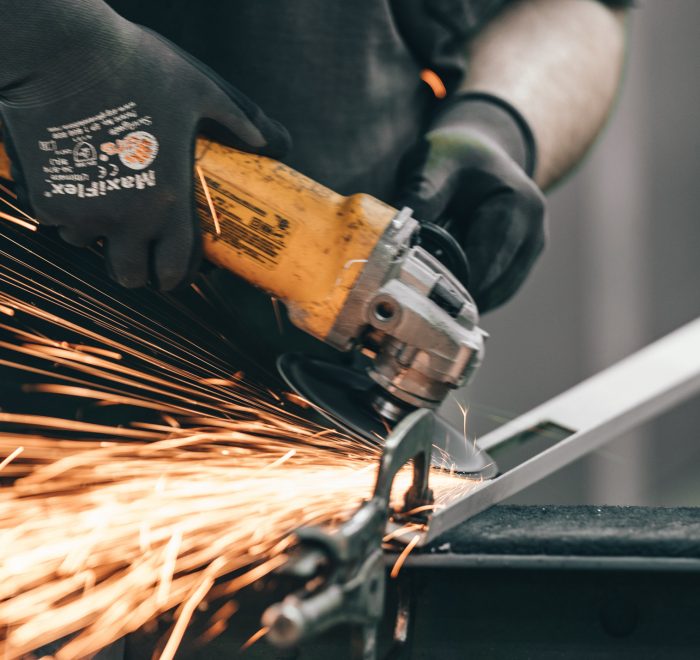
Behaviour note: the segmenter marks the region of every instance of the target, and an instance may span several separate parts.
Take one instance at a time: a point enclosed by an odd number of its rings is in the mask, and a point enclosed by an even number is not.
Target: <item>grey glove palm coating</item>
[[[481,312],[495,308],[510,298],[521,286],[543,248],[545,241],[545,210],[544,197],[529,175],[534,168],[534,142],[524,120],[487,95],[474,94],[455,99],[433,122],[424,136],[405,157],[398,205],[411,206],[418,221],[441,224],[458,240],[466,255],[470,271],[469,288]]]
[[[103,238],[108,269],[117,281],[128,288],[142,286],[149,282],[168,290],[191,277],[198,266],[201,241],[194,201],[193,158],[196,134],[203,129],[227,144],[248,151],[280,158],[290,146],[287,132],[244,96],[204,66],[156,34],[124,20],[99,0],[1,1],[7,38],[0,48],[0,102],[15,179],[26,194],[26,200],[42,224],[57,226],[63,239],[75,245],[86,245]]]

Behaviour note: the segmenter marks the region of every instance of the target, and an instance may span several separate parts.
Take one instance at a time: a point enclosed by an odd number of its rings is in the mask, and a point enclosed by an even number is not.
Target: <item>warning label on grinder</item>
[[[209,234],[233,248],[243,256],[250,258],[266,268],[272,269],[277,265],[280,253],[285,249],[287,240],[294,228],[291,221],[266,205],[264,209],[260,202],[226,182],[208,173],[205,177],[208,190],[218,218],[218,227],[214,219],[204,190],[199,180],[197,182],[196,197],[204,234]]]

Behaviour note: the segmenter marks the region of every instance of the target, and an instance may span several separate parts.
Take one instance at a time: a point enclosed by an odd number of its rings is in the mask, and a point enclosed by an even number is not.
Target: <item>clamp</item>
[[[432,411],[421,409],[412,413],[399,423],[386,441],[372,498],[364,503],[351,518],[334,532],[318,527],[301,528],[295,533],[299,541],[296,553],[283,569],[284,573],[318,586],[307,588],[288,596],[282,601],[268,608],[263,615],[262,622],[268,628],[267,639],[278,648],[291,648],[338,624],[351,624],[357,627],[356,643],[353,647],[353,657],[359,660],[375,660],[377,656],[377,627],[383,613],[386,573],[382,549],[382,540],[390,526],[403,524],[409,520],[426,522],[425,513],[418,517],[409,513],[434,501],[428,482],[434,433],[435,417]],[[390,509],[391,491],[396,475],[408,461],[412,462],[413,480],[399,512]]]

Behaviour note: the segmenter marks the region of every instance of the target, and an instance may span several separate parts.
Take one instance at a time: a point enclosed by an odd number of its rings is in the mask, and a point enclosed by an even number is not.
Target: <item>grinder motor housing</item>
[[[374,403],[383,416],[393,420],[403,415],[402,407],[438,407],[450,389],[464,385],[480,363],[483,350],[483,333],[478,327],[478,313],[471,296],[445,266],[415,242],[419,224],[411,215],[410,209],[397,210],[364,193],[344,197],[275,160],[235,150],[204,138],[197,141],[196,162],[207,189],[196,175],[196,200],[202,227],[204,254],[209,261],[234,273],[282,301],[288,309],[290,320],[298,327],[342,352],[363,347],[373,358],[368,373],[386,395]],[[8,158],[0,146],[0,176],[11,179]]]

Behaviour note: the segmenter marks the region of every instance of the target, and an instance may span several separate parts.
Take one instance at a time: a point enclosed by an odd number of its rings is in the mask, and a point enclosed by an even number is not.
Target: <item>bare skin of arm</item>
[[[489,24],[470,45],[470,67],[461,91],[473,90],[491,93],[508,101],[524,115],[533,130],[538,148],[538,163],[534,178],[542,189],[552,185],[579,161],[602,127],[612,106],[620,80],[624,60],[626,39],[625,10],[609,8],[596,0],[521,0],[507,9]]]

